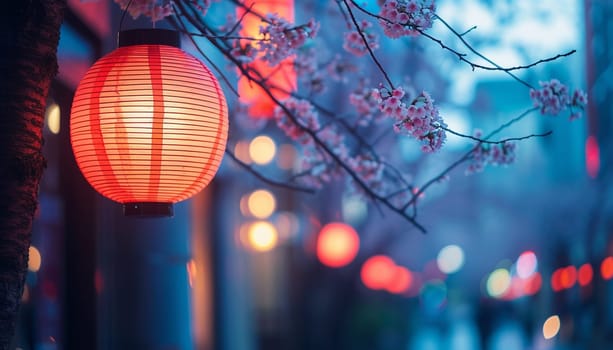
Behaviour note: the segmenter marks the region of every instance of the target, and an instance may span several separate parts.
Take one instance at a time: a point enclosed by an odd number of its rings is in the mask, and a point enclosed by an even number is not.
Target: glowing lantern
[[[392,259],[383,255],[377,255],[371,257],[367,260],[364,263],[361,270],[361,277],[362,281],[366,287],[376,290],[381,289],[385,289],[390,285],[396,274],[396,265]]]
[[[349,225],[342,223],[329,223],[323,227],[318,236],[317,243],[317,257],[324,265],[335,268],[345,266],[353,260],[357,254],[359,247],[359,237],[354,229]]]
[[[250,8],[253,12],[263,16],[267,14],[276,14],[289,22],[294,22],[294,0],[250,0],[244,2],[244,7],[237,6],[237,18],[242,18],[242,29],[239,34],[244,37],[261,38],[260,27],[263,23],[259,16],[249,13],[245,14],[245,8]],[[296,86],[296,74],[293,68],[293,58],[287,58],[277,66],[272,67],[258,58],[247,65],[265,79],[268,85],[272,87],[271,91],[276,98],[281,100],[289,97],[288,92],[295,90]],[[251,82],[244,76],[238,80],[238,89],[241,103],[248,105],[248,112],[251,117],[258,118],[268,118],[272,116],[275,105],[274,101],[256,84]],[[250,41],[244,41],[241,45],[249,45]]]
[[[73,102],[70,125],[71,142],[78,165],[87,180],[101,194],[124,205],[124,214],[129,215],[152,216],[171,216],[173,203],[189,198],[206,186],[212,179],[220,164],[226,145],[228,122],[226,101],[218,82],[209,69],[198,60],[179,49],[180,34],[171,30],[151,29],[123,31],[119,37],[119,48],[95,63],[79,84]]]

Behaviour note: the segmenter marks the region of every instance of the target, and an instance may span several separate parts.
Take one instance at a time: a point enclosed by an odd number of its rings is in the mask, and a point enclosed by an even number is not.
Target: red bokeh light
[[[600,157],[599,146],[595,137],[593,136],[589,136],[586,141],[585,151],[586,167],[589,176],[596,179],[600,166]]]
[[[412,281],[412,275],[410,271],[406,267],[400,266],[395,266],[393,278],[389,282],[386,288],[388,292],[396,294],[403,294],[409,291],[411,287]]]
[[[533,295],[537,293],[540,289],[542,285],[542,277],[540,273],[539,272],[535,272],[528,278],[523,280],[523,292],[527,295]]]
[[[395,276],[396,266],[392,259],[384,255],[377,255],[371,257],[367,260],[364,263],[361,270],[361,279],[365,286],[373,290],[386,289]]]
[[[551,282],[552,290],[556,292],[561,291],[564,287],[561,280],[561,276],[563,269],[558,269],[553,272],[553,273],[551,277]]]
[[[560,275],[560,280],[562,288],[567,289],[571,288],[576,283],[577,279],[577,269],[573,266],[569,266],[567,267],[562,269]]]
[[[579,285],[584,286],[588,285],[591,281],[593,277],[593,270],[592,266],[588,263],[586,263],[581,266],[578,271],[578,281]]]
[[[603,279],[608,280],[613,278],[613,256],[608,256],[610,257],[605,258],[602,263],[601,266],[601,274]]]
[[[327,266],[336,268],[348,265],[356,257],[359,247],[359,237],[355,230],[349,225],[342,223],[329,223],[322,228],[318,236],[316,252],[317,256],[321,263]]]

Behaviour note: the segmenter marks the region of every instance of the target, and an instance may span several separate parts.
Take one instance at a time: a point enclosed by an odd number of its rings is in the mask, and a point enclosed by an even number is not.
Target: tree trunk
[[[59,38],[59,32],[66,0],[12,0],[4,3],[0,20],[0,115],[0,349],[8,349],[15,329],[15,322],[24,284],[31,236],[32,221],[37,208],[38,189],[45,162],[42,153],[42,132],[46,100],[50,84],[57,71],[57,59],[56,54]]]

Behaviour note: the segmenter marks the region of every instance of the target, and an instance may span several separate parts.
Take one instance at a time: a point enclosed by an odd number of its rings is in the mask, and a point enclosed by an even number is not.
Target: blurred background
[[[504,132],[508,137],[555,130],[551,136],[519,143],[517,162],[509,167],[488,167],[482,174],[464,175],[465,166],[455,170],[448,181],[434,186],[421,198],[418,220],[429,230],[425,236],[393,213],[383,212],[339,182],[313,196],[264,184],[226,158],[214,182],[196,197],[177,205],[172,219],[127,219],[122,216],[121,206],[95,193],[80,174],[71,152],[68,128],[71,99],[79,80],[95,60],[113,49],[121,11],[113,2],[70,0],[59,48],[60,72],[49,96],[45,129],[47,168],[40,191],[40,209],[35,222],[28,275],[15,345],[19,349],[371,349],[609,349],[613,347],[613,204],[611,157],[613,30],[609,20],[613,15],[613,3],[607,0],[439,0],[437,13],[460,31],[477,26],[466,38],[480,51],[504,67],[525,64],[575,49],[575,55],[517,73],[532,84],[553,78],[589,94],[589,106],[582,119],[570,122],[565,114],[557,117],[533,115]],[[383,41],[377,54],[392,77],[409,77],[413,86],[429,91],[440,105],[441,114],[452,129],[468,134],[474,129],[492,130],[532,106],[527,88],[499,72],[474,71],[424,38]],[[230,147],[240,159],[273,178],[286,178],[299,160],[300,151],[272,123],[239,115],[236,103],[230,97]],[[388,156],[418,184],[424,183],[471,148],[465,140],[450,136],[442,152],[426,157],[412,141],[394,140]],[[322,21],[321,41],[338,48],[342,45],[340,36],[325,29],[340,17],[334,1],[294,1],[297,23],[314,17]],[[351,87],[336,82],[318,99],[328,104],[351,91]],[[221,24],[232,7],[222,2],[213,6],[208,15]],[[366,57],[355,63],[377,83],[380,78]],[[437,22],[429,33],[447,42],[454,42],[449,32]],[[129,28],[152,26],[144,19],[123,24]],[[377,1],[366,1],[367,8],[378,12]],[[212,49],[209,57],[226,66]],[[334,51],[317,53],[334,56]]]

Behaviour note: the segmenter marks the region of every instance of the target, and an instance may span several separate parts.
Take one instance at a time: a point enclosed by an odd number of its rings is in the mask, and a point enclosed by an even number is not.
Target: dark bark
[[[24,284],[31,236],[32,221],[37,207],[38,187],[45,164],[42,154],[42,131],[46,101],[50,84],[57,71],[57,59],[56,54],[59,38],[59,32],[66,0],[12,0],[4,3],[0,20],[0,239],[0,349],[8,349],[15,329],[15,322]]]

